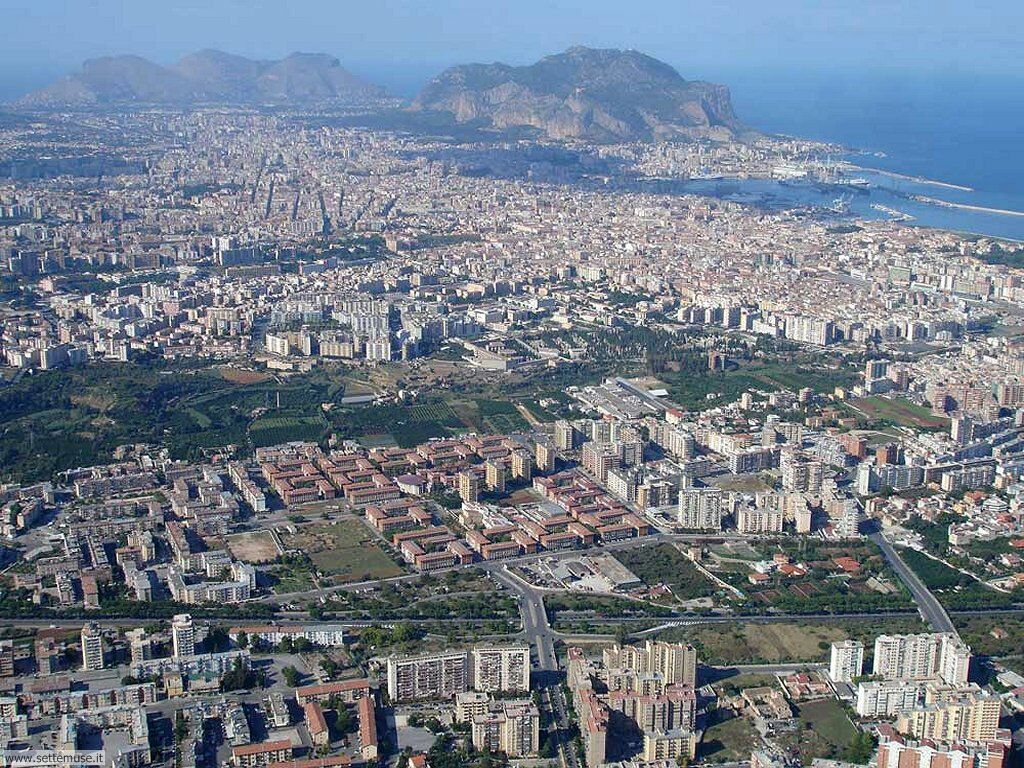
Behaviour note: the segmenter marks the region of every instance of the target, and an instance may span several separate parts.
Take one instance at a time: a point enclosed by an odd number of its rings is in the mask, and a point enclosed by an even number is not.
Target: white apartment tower
[[[530,648],[526,645],[492,646],[474,648],[471,655],[472,671],[471,683],[474,690],[485,692],[524,692],[529,690],[530,664]]]
[[[104,647],[102,631],[97,623],[89,623],[82,627],[81,636],[82,666],[83,671],[93,671],[103,669],[105,665],[104,660]]]
[[[449,652],[409,657],[392,657],[388,659],[387,670],[388,693],[392,702],[431,699],[451,699],[457,694],[467,690],[467,664],[468,654],[464,651]]]
[[[677,521],[681,528],[697,530],[722,530],[722,489],[714,487],[698,488],[689,487],[680,489],[677,510]]]
[[[874,654],[874,673],[888,680],[904,679],[917,681],[939,679],[951,685],[962,685],[967,683],[971,653],[970,649],[953,633],[925,633],[914,635],[882,635],[876,638]]]
[[[195,655],[196,648],[194,623],[190,614],[178,614],[173,617],[172,624],[172,635],[173,655],[175,659],[187,658]]]
[[[832,643],[829,671],[830,678],[835,682],[850,682],[861,675],[863,671],[864,653],[864,644],[856,640],[845,640]]]
[[[656,673],[661,674],[666,685],[677,684],[696,685],[697,661],[696,649],[690,645],[669,643],[662,641],[655,642],[648,640],[644,646],[614,646],[603,651],[603,664],[608,669],[628,669],[641,674]]]

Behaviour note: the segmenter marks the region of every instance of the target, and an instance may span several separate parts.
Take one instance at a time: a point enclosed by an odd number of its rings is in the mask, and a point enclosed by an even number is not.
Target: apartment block
[[[387,660],[387,684],[388,694],[392,702],[430,699],[449,699],[468,689],[468,655],[466,651],[449,652],[410,657],[392,657]]]
[[[829,675],[834,682],[850,682],[855,678],[861,676],[863,672],[864,654],[865,648],[862,642],[855,640],[844,640],[831,643]]]
[[[881,717],[891,717],[915,707],[921,695],[922,687],[919,683],[901,680],[863,681],[857,687],[855,710],[859,716],[868,718]]]
[[[478,750],[488,749],[493,752],[502,752],[511,758],[522,758],[536,755],[539,750],[540,740],[540,714],[535,704],[529,700],[505,700],[492,707],[487,711],[473,716],[471,730],[473,746]]]
[[[897,730],[915,738],[937,741],[987,741],[994,738],[998,729],[1002,703],[998,696],[984,694],[979,687],[975,686],[967,690],[953,691],[948,694],[940,694],[936,700],[901,714],[896,723]]]
[[[471,652],[472,675],[471,680],[472,688],[477,691],[488,692],[501,692],[528,691],[530,678],[530,648],[526,645],[519,646],[493,646],[475,647]]]
[[[874,674],[889,680],[901,679],[922,681],[938,679],[951,685],[965,685],[968,679],[971,651],[956,635],[945,633],[923,633],[915,635],[882,635],[876,638],[874,652]]]
[[[678,500],[677,522],[681,528],[693,530],[711,530],[720,531],[722,527],[722,489],[714,487],[691,488],[680,488]]]
[[[104,643],[102,632],[98,624],[92,623],[83,626],[81,633],[82,671],[94,671],[105,668]]]

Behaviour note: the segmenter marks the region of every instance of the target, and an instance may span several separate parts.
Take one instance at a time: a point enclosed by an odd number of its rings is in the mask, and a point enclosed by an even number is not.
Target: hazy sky
[[[348,68],[401,92],[414,88],[441,68],[456,62],[501,60],[521,64],[574,44],[637,48],[670,62],[685,76],[724,80],[741,72],[794,72],[811,69],[846,71],[902,70],[909,74],[1024,74],[1024,3],[1019,0],[685,0],[200,0],[0,0],[0,97],[33,87],[76,68],[84,58],[115,53],[136,53],[166,64],[195,49],[213,47],[254,57],[277,58],[295,50],[325,52],[338,56]]]

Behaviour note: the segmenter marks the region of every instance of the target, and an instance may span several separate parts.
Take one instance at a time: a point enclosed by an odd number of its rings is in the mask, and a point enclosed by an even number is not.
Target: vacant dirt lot
[[[260,563],[274,561],[281,553],[270,531],[255,531],[229,535],[225,539],[225,544],[228,550],[236,559],[252,563]]]

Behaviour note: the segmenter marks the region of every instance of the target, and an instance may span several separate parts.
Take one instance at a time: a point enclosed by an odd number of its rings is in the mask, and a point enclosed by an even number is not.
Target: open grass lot
[[[507,498],[498,501],[499,505],[508,506],[515,506],[542,502],[543,498],[540,493],[535,490],[531,487],[525,487],[514,490]]]
[[[616,596],[579,593],[545,594],[544,603],[550,621],[561,626],[559,616],[564,611],[579,613],[591,612],[598,618],[633,616],[669,616],[672,612],[669,608]],[[606,624],[605,630],[610,631]]]
[[[816,701],[807,702],[797,706],[797,714],[802,726],[800,731],[783,735],[779,741],[787,751],[798,754],[803,764],[808,764],[816,758],[829,758],[840,757],[858,735],[858,731],[849,719],[840,703],[834,699],[824,699]]]
[[[527,430],[529,425],[518,411],[511,413],[506,413],[494,414],[483,418],[482,423],[484,427],[484,431],[490,434],[505,434]]]
[[[308,569],[296,564],[274,565],[268,572],[273,583],[274,593],[281,594],[310,591],[316,587],[314,576]]]
[[[529,425],[512,400],[462,396],[449,393],[443,398],[439,397],[412,405],[355,406],[333,410],[330,417],[335,431],[342,435],[359,439],[383,434],[390,435],[399,447],[414,447],[433,438],[448,437],[468,430],[486,434],[502,434],[529,429]]]
[[[834,699],[824,699],[816,701],[808,702],[798,706],[799,717],[809,724],[811,729],[839,748],[845,747],[856,735],[857,731],[839,702]]]
[[[1024,674],[1024,617],[994,614],[989,616],[954,616],[953,620],[961,636],[977,655],[993,657],[1001,664],[1019,674]]]
[[[838,386],[849,386],[857,381],[857,371],[848,365],[844,367],[821,360],[816,364],[809,361],[799,361],[794,364],[778,363],[767,363],[757,367],[751,366],[750,371],[753,375],[767,382],[792,391],[797,391],[802,388],[809,387],[819,392],[829,393]]]
[[[359,439],[368,438],[372,440],[378,435],[389,435],[399,447],[413,447],[435,437],[444,437],[466,425],[447,402],[438,401],[410,406],[391,405],[361,406],[334,410],[331,414],[334,429],[338,434]]]
[[[919,576],[929,589],[938,590],[945,590],[953,588],[959,585],[969,583],[970,579],[965,575],[941,562],[912,549],[904,549],[900,551],[902,558]]]
[[[726,371],[709,372],[703,359],[700,367],[685,366],[679,371],[660,371],[658,377],[665,381],[671,399],[687,409],[701,409],[737,399],[745,390],[768,391],[783,389],[795,392],[807,386],[820,393],[830,393],[838,386],[848,386],[856,381],[856,371],[850,367],[837,367],[823,356],[797,355],[792,362],[766,363],[755,361],[742,362],[736,367]]]
[[[768,490],[769,488],[762,478],[757,475],[750,474],[744,475],[734,475],[728,474],[717,478],[711,478],[710,483],[715,486],[720,488],[724,491],[731,492],[740,492],[753,493],[762,492]]]
[[[749,760],[751,751],[760,743],[760,737],[748,717],[735,717],[712,725],[705,732],[698,750],[698,758],[710,763],[723,763]]]
[[[827,661],[830,642],[846,639],[859,639],[870,645],[876,634],[926,631],[925,627],[916,617],[895,617],[882,621],[847,620],[765,623],[742,622],[674,627],[658,633],[657,639],[675,642],[691,642],[698,650],[698,655],[702,662],[717,665],[764,663],[798,663]]]
[[[954,622],[963,639],[971,646],[975,653],[995,657],[1018,656],[1024,655],[1024,618],[1017,616],[991,615],[993,616],[955,616]]]
[[[710,550],[714,556],[726,559],[736,559],[755,562],[761,559],[761,555],[748,544],[744,542],[735,543],[728,542],[723,544],[710,546]]]
[[[398,446],[398,442],[392,434],[388,433],[381,433],[377,434],[367,434],[360,437],[360,443],[365,447],[369,449],[389,447],[394,447]]]
[[[460,618],[494,619],[503,629],[519,619],[518,602],[506,593],[496,591],[494,583],[481,573],[473,571],[448,571],[441,577],[427,575],[421,580],[398,582],[386,582],[366,590],[337,592],[331,595],[327,608],[339,618],[362,618],[386,621],[404,618],[428,618],[451,623]],[[452,632],[460,631],[457,626],[452,625]]]
[[[318,571],[338,582],[359,581],[386,578],[402,574],[403,570],[373,539],[371,531],[358,520],[348,519],[333,523],[315,523],[299,526],[297,533],[283,535],[285,547],[307,554]]]
[[[552,422],[557,420],[559,416],[535,402],[524,401],[518,404],[528,411],[533,418],[540,422]]]
[[[0,420],[5,428],[0,437],[0,480],[30,481],[48,479],[61,470],[111,461],[117,445],[142,442],[166,446],[173,459],[197,460],[205,450],[233,445],[240,454],[251,450],[250,440],[259,446],[292,439],[319,439],[328,428],[320,405],[337,401],[346,384],[338,368],[326,367],[307,373],[272,377],[250,370],[220,366],[198,367],[186,362],[141,360],[128,363],[93,364],[28,375],[0,390]]]
[[[891,422],[899,425],[924,429],[947,429],[951,421],[947,418],[933,415],[928,408],[922,407],[902,398],[888,398],[877,396],[853,400],[854,405],[865,413],[871,418]]]
[[[372,395],[376,393],[375,388],[369,383],[353,377],[354,376],[347,376],[343,378],[344,396],[355,396]]]
[[[336,582],[360,581],[387,578],[403,574],[403,570],[374,543],[360,547],[350,548],[340,548],[315,554],[311,556],[319,571],[333,578]]]
[[[475,402],[481,425],[486,432],[501,434],[529,429],[528,423],[512,402],[504,400],[477,398]]]
[[[278,557],[281,553],[273,536],[269,531],[253,531],[241,533],[232,534],[225,537],[225,545],[228,550],[236,559],[252,563],[263,563],[272,561]]]
[[[738,623],[726,625],[712,625],[683,628],[679,633],[698,648],[698,655],[702,662],[716,664],[773,663],[812,662],[821,661],[827,657],[829,643],[846,638],[847,634],[841,627],[825,624],[810,625],[773,623],[769,624]],[[676,636],[677,629],[672,629],[659,635],[660,640]]]
[[[688,410],[698,410],[715,406],[738,399],[745,391],[752,390],[775,389],[762,380],[742,372],[731,371],[729,372],[702,372],[696,376],[690,373],[674,374],[663,373],[669,394],[669,399]]]
[[[51,478],[56,472],[75,466],[86,466],[111,460],[114,448],[128,442],[168,443],[174,458],[185,458],[197,447],[244,442],[246,417],[236,414],[212,414],[194,408],[193,400],[210,392],[240,389],[216,375],[159,364],[130,363],[89,365],[25,376],[0,391],[0,420],[5,426],[0,438],[0,480],[32,481]]]
[[[712,680],[719,695],[730,696],[738,695],[743,689],[777,685],[776,675],[764,673],[741,672]]]

